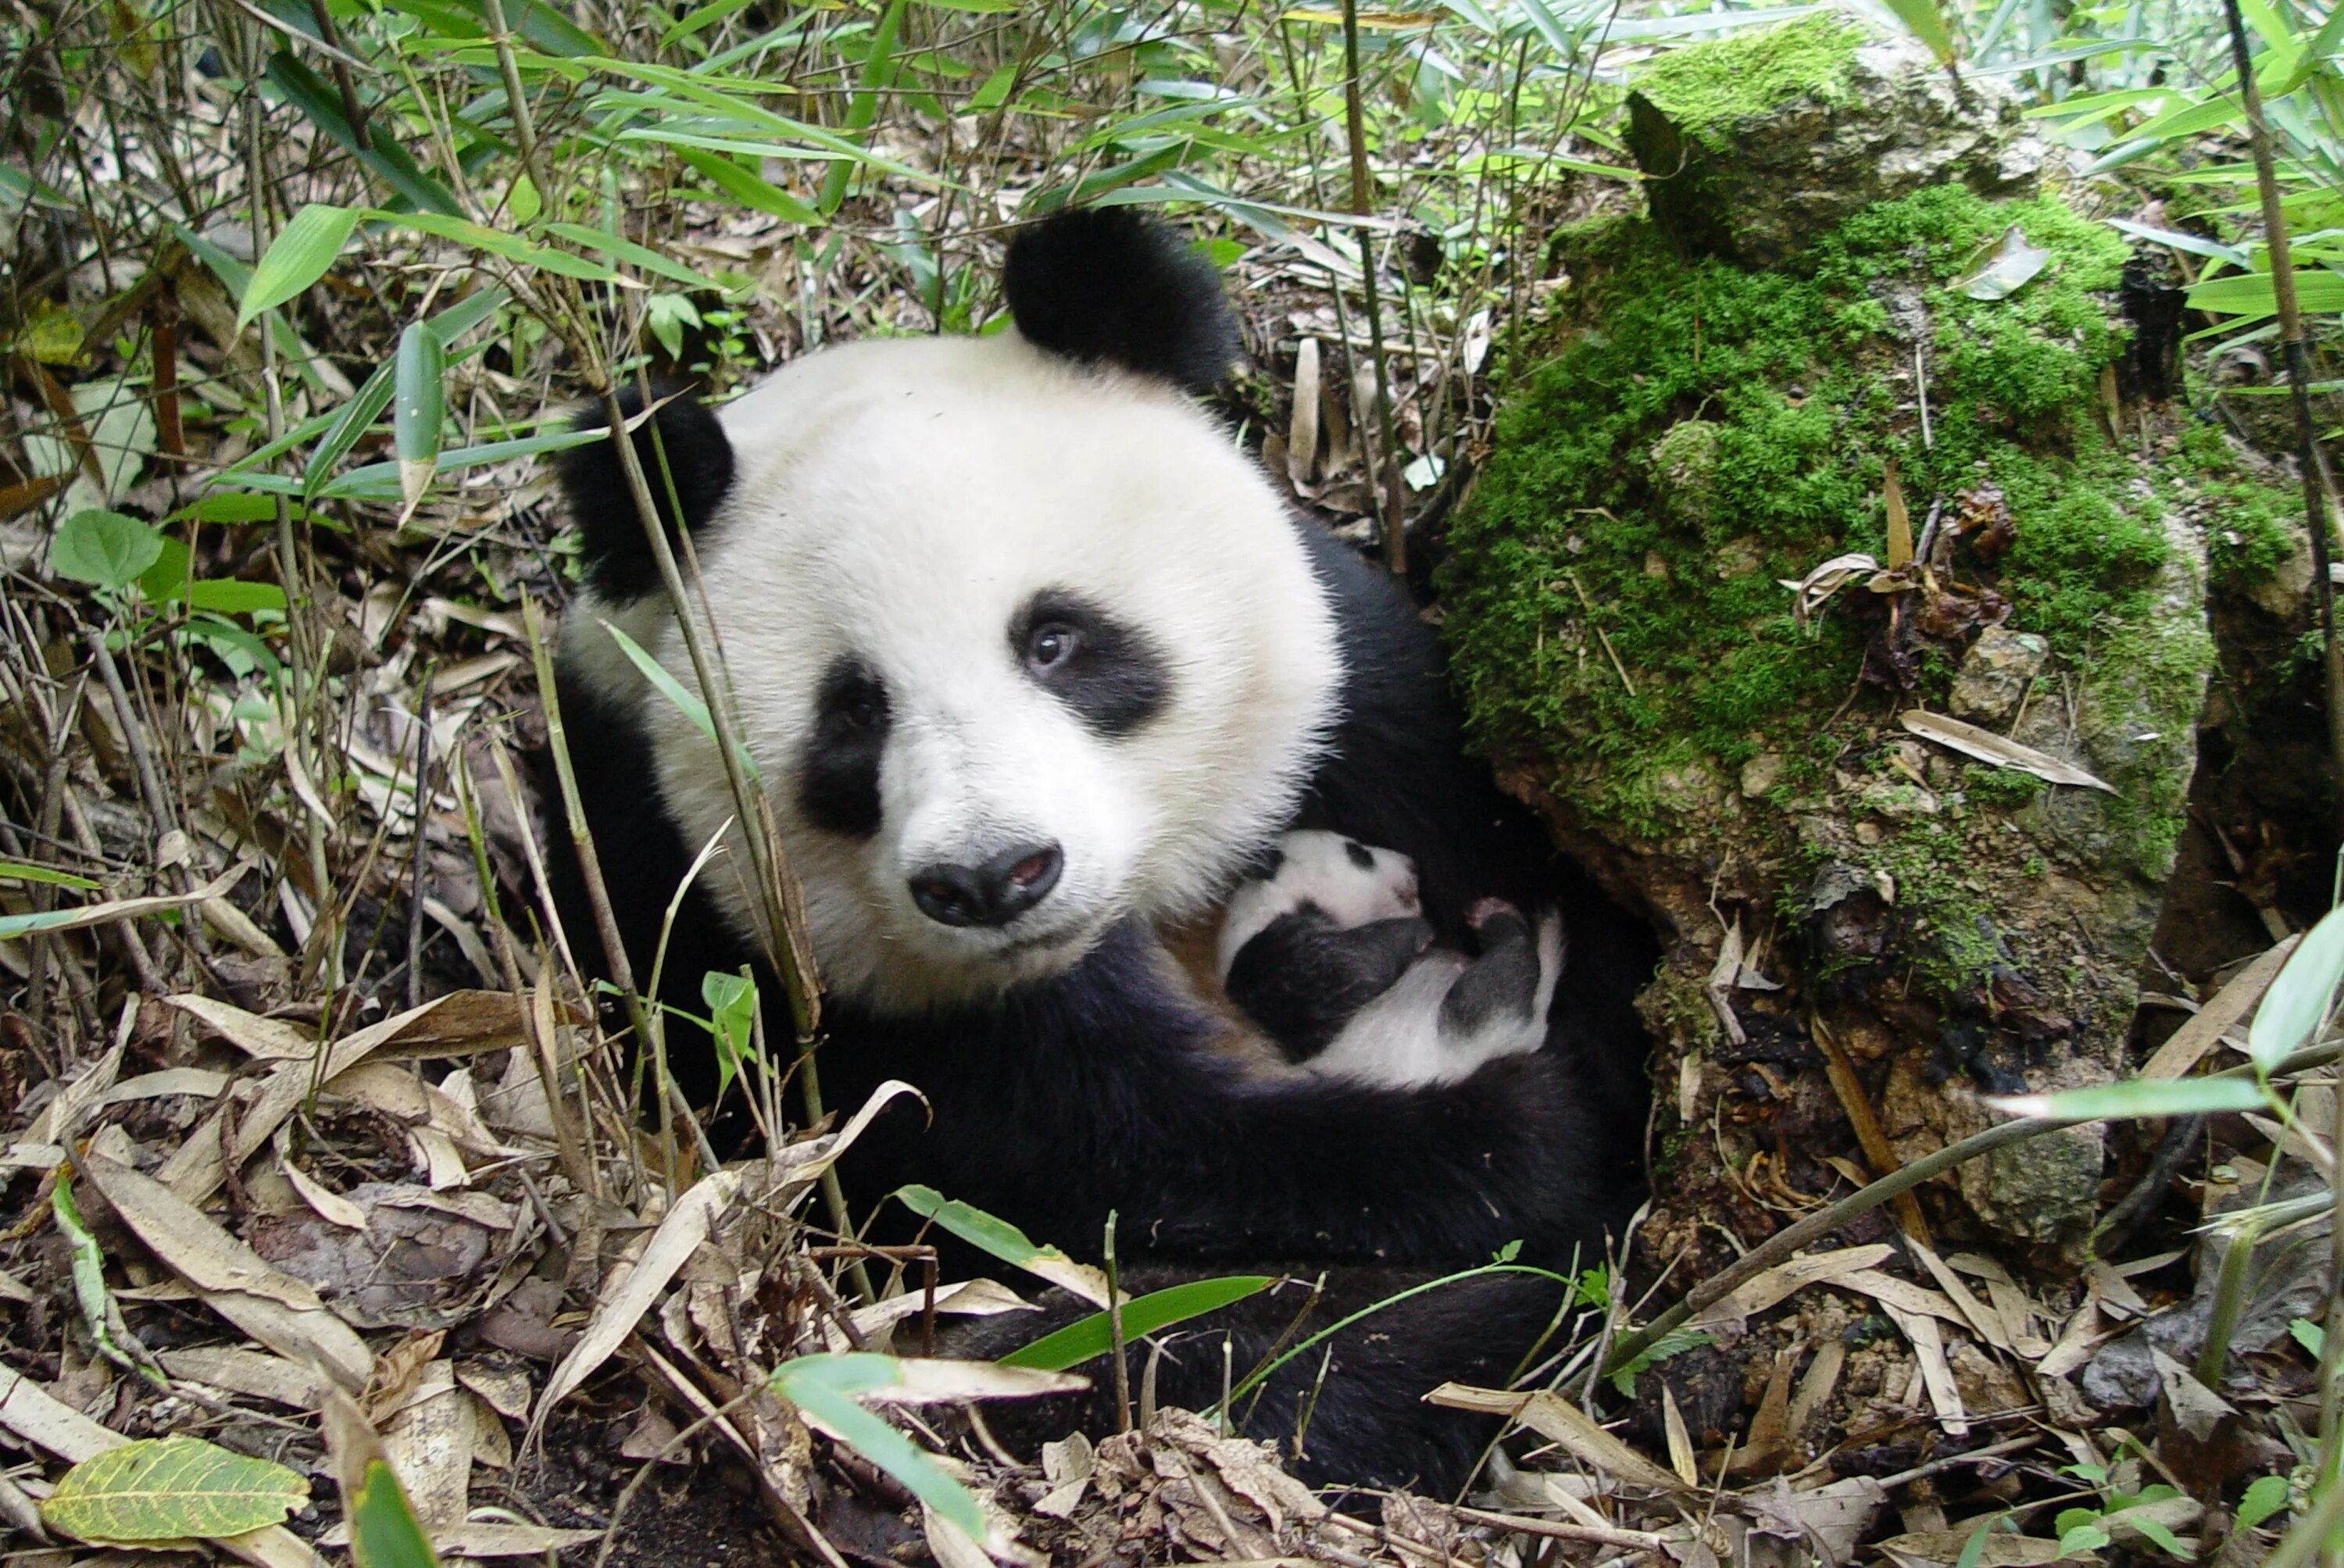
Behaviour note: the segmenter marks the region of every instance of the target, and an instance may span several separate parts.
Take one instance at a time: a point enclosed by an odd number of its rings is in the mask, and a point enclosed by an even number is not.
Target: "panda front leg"
[[[1549,1012],[1564,961],[1564,938],[1560,916],[1550,911],[1533,921],[1509,902],[1485,898],[1474,905],[1468,917],[1481,944],[1481,953],[1451,985],[1439,1009],[1439,1037],[1442,1056],[1452,1072],[1465,1071],[1482,1061],[1538,1050],[1546,1039]]]

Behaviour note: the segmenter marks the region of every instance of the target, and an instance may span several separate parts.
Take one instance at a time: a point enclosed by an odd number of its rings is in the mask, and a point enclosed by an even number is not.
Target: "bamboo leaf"
[[[2248,1029],[2248,1053],[2258,1067],[2267,1073],[2289,1053],[2311,1042],[2329,1012],[2340,978],[2344,980],[2344,908],[2332,911],[2303,937],[2265,994]]]
[[[403,331],[396,358],[394,436],[402,499],[411,508],[425,491],[437,469],[444,412],[445,350],[438,337],[425,323],[410,323]]]
[[[915,1184],[901,1188],[893,1195],[915,1213],[993,1256],[1035,1274],[1103,1308],[1110,1301],[1105,1277],[1099,1270],[1076,1262],[1056,1247],[1037,1245],[1016,1227],[958,1199],[947,1199],[932,1188]]]
[[[185,1436],[127,1442],[72,1467],[40,1507],[44,1522],[53,1528],[96,1545],[227,1538],[278,1523],[308,1500],[308,1483],[301,1476],[279,1464],[236,1453],[198,1439]]]
[[[398,361],[396,356],[381,364],[341,410],[303,468],[302,494],[305,501],[313,500],[333,468],[372,427],[390,402],[394,390],[394,373]]]
[[[905,1435],[854,1401],[854,1395],[884,1391],[902,1381],[893,1358],[872,1354],[840,1354],[806,1357],[783,1364],[768,1381],[773,1392],[815,1420],[910,1491],[918,1499],[977,1542],[985,1536],[984,1518],[976,1501],[932,1456],[914,1446]]]
[[[811,226],[820,223],[820,215],[809,205],[746,169],[723,154],[680,145],[675,150],[683,162],[721,191],[743,206],[791,222]]]
[[[359,220],[359,210],[313,203],[301,207],[278,233],[253,271],[239,305],[237,325],[239,331],[258,314],[292,299],[324,276],[338,258]]]
[[[2248,1078],[2201,1077],[2175,1080],[2133,1079],[2039,1095],[1985,1098],[1985,1103],[2008,1114],[2046,1120],[2134,1119],[2261,1109],[2269,1103],[2269,1097],[2258,1085]]]
[[[1955,58],[1955,42],[1944,18],[1934,0],[1884,0],[1888,9],[1915,37],[1928,46],[1941,65],[1951,66]]]
[[[1236,1276],[1192,1281],[1135,1298],[1121,1308],[1126,1338],[1147,1334],[1216,1310],[1261,1291],[1276,1282],[1276,1277]],[[1102,1310],[1046,1335],[999,1359],[1002,1365],[1061,1371],[1111,1351],[1113,1328],[1108,1312]]]

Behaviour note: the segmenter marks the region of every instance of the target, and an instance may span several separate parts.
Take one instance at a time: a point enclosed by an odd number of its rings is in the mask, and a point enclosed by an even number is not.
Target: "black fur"
[[[1314,905],[1308,905],[1271,922],[1238,950],[1224,980],[1224,992],[1295,1061],[1308,1060],[1329,1046],[1362,1007],[1390,987],[1431,939],[1431,928],[1420,918],[1403,916],[1343,928]]]
[[[582,535],[582,560],[588,581],[608,599],[626,602],[660,590],[656,562],[614,442],[607,439],[564,450],[555,460],[570,515]],[[732,450],[714,413],[688,392],[679,392],[634,430],[632,440],[636,454],[672,547],[677,540],[678,523],[698,533],[731,489],[734,467]],[[607,430],[606,413],[599,405],[578,414],[574,430]],[[631,422],[645,405],[631,386],[619,393],[620,409]]]
[[[1505,1011],[1527,1018],[1534,1008],[1541,972],[1533,931],[1519,915],[1508,914],[1490,918],[1480,926],[1481,955],[1458,976],[1443,997],[1440,1011],[1443,1028],[1468,1034]]]
[[[880,769],[892,716],[884,683],[859,661],[842,655],[826,669],[817,689],[817,720],[811,740],[798,764],[797,800],[807,819],[820,828],[860,840],[875,835],[881,824]]]
[[[1168,661],[1151,637],[1082,597],[1062,589],[1041,592],[1011,622],[1008,638],[1035,680],[1095,732],[1110,738],[1129,734],[1160,713],[1172,693]],[[1036,638],[1047,630],[1070,639],[1060,660],[1046,666],[1029,653]]]
[[[1196,391],[1217,385],[1239,351],[1238,327],[1214,268],[1172,231],[1127,207],[1063,210],[1020,233],[1009,248],[1003,281],[1004,294],[1019,333],[1036,347],[1086,363],[1109,363]]]

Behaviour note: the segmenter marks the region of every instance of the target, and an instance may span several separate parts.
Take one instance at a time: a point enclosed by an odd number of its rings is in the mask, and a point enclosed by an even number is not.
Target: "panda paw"
[[[1481,940],[1485,951],[1492,946],[1530,939],[1531,924],[1518,906],[1503,899],[1487,896],[1470,906],[1466,916],[1469,926]]]

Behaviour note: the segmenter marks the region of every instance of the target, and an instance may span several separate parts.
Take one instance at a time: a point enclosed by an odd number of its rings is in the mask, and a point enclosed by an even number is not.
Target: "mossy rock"
[[[2126,243],[2050,197],[1994,201],[1952,182],[1854,212],[1774,272],[1682,254],[1651,223],[1611,218],[1567,236],[1559,253],[1574,283],[1541,365],[1516,369],[1477,489],[1452,525],[1440,584],[1452,661],[1480,739],[1571,847],[1678,939],[1650,1007],[1682,1107],[1770,1094],[1814,1057],[1814,1023],[1866,1045],[1874,1096],[1893,1075],[1933,1085],[1938,1112],[1892,1130],[1930,1145],[1977,1113],[1943,1109],[1972,1093],[2114,1075],[2181,819],[2209,665],[2201,484],[2168,411],[2118,405],[2114,371],[2127,338],[2114,304]],[[1915,706],[1943,713],[1966,650],[1998,616],[2044,663],[2003,733],[2096,774],[2106,792],[1987,766],[1905,733],[1894,714]],[[2068,1152],[2020,1182],[1977,1188],[1958,1223],[2004,1237],[2072,1248],[2090,1213],[2089,1160]],[[1874,592],[1864,573],[1803,622],[1788,584],[1850,551],[1887,560],[1892,464],[1914,536],[1969,523],[1925,591],[1909,568],[1898,592]],[[2047,254],[2040,269],[2004,298],[1976,298],[1964,285],[2012,228]],[[1784,992],[1709,987],[1726,924],[1739,924]],[[1740,1035],[1790,1040],[1755,1077]],[[2038,1192],[2046,1170],[2073,1178],[2061,1201]]]
[[[1754,265],[1773,265],[1863,207],[1948,180],[1996,197],[2031,194],[2044,159],[2042,144],[2026,134],[2016,95],[1994,78],[1965,79],[1949,72],[1912,37],[1882,35],[1845,13],[1825,10],[1773,27],[1733,34],[1707,45],[1664,53],[1636,74],[1629,101],[1628,146],[1644,174],[1654,221],[1686,253],[1713,254]]]

